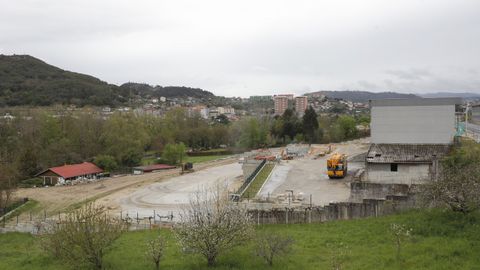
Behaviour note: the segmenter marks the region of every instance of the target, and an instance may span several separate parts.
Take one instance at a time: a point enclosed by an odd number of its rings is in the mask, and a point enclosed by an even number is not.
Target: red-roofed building
[[[140,174],[151,172],[154,172],[162,170],[173,169],[177,167],[169,165],[163,164],[153,164],[151,165],[135,167],[133,169],[133,174],[137,175]]]
[[[44,185],[47,184],[54,185],[58,183],[63,185],[67,181],[75,180],[80,179],[97,179],[103,171],[102,169],[98,167],[94,164],[89,162],[82,162],[84,163],[77,164],[67,165],[55,167],[50,168],[36,175],[37,177],[41,177],[43,179]]]

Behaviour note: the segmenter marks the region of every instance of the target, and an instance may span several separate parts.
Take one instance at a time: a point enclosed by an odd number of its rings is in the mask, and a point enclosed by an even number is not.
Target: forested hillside
[[[120,86],[120,93],[125,96],[128,96],[129,94],[133,94],[141,96],[162,97],[172,98],[173,97],[191,97],[201,99],[206,99],[210,98],[215,97],[213,93],[197,88],[192,88],[181,86],[164,86],[166,87],[158,86],[151,86],[147,84],[131,83],[125,83]]]
[[[81,106],[88,105],[113,105],[126,100],[115,94],[115,86],[102,81],[94,77],[82,74],[66,71],[48,64],[36,58],[26,55],[16,55],[10,56],[0,55],[0,106],[10,106],[27,105],[46,106],[54,104],[73,104]]]
[[[196,88],[170,86],[166,87],[158,86],[153,87],[146,84],[128,83],[121,86],[110,84],[92,76],[68,71],[55,67],[29,55],[0,55],[0,106],[19,106],[23,105],[38,106],[46,106],[59,104],[83,106],[87,105],[102,106],[106,105],[111,106],[126,104],[132,96],[149,97],[184,97],[205,98],[214,97],[213,93]]]

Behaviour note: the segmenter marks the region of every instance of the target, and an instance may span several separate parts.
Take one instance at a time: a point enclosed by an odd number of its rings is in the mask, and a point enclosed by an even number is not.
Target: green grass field
[[[273,267],[269,267],[259,258],[254,256],[252,243],[233,249],[220,256],[216,269],[331,269],[332,259],[339,254],[338,246],[345,246],[341,250],[344,255],[340,257],[343,269],[480,269],[480,256],[478,256],[480,247],[480,215],[463,216],[462,214],[446,213],[436,210],[431,212],[421,211],[413,211],[398,215],[360,220],[331,222],[322,224],[296,225],[275,225],[261,226],[256,229],[270,231],[292,236],[295,240],[293,253],[278,260]],[[182,253],[169,230],[159,231],[143,231],[126,233],[116,241],[105,257],[107,269],[153,269],[153,265],[145,259],[145,244],[148,239],[160,233],[166,237],[168,242],[167,254],[162,262],[161,269],[207,269],[205,260],[197,255]],[[10,233],[0,235],[0,269],[70,269],[47,254],[40,246],[36,238],[28,234]],[[396,260],[394,244],[389,229],[391,223],[404,224],[413,229],[413,237],[404,244],[400,261]]]
[[[251,198],[255,197],[258,192],[275,166],[274,164],[266,164],[262,169],[257,176],[253,181],[245,192],[243,197],[247,198]]]

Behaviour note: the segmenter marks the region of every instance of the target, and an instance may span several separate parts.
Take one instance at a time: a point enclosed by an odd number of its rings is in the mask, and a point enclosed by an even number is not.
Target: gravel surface
[[[316,205],[324,205],[331,202],[348,201],[350,194],[350,189],[349,182],[356,171],[364,166],[363,162],[350,162],[348,174],[346,178],[342,179],[329,179],[327,175],[326,161],[330,155],[314,159],[314,155],[307,155],[305,157],[287,161],[283,161],[274,168],[271,176],[263,187],[259,194],[264,198],[267,196],[276,197],[277,195],[286,194],[288,190],[293,190],[294,194],[303,193],[306,202],[309,202],[310,195],[312,195],[312,203]],[[333,144],[333,149],[332,153],[336,152],[346,154],[353,157],[365,152],[368,150],[368,146],[364,140],[355,140],[355,141],[339,144]],[[323,147],[314,145],[313,147]]]

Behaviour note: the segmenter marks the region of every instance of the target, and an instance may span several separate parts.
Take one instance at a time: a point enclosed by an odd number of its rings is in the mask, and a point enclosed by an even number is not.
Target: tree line
[[[170,110],[164,117],[156,117],[131,113],[115,113],[107,118],[89,111],[75,112],[67,110],[57,113],[41,109],[27,115],[16,115],[15,120],[0,120],[0,165],[2,169],[2,178],[26,179],[49,167],[88,161],[93,161],[102,167],[109,169],[120,167],[130,167],[139,165],[146,153],[162,153],[167,145],[184,143],[186,150],[195,151],[225,147],[238,148],[245,150],[262,147],[277,146],[293,142],[323,143],[334,142],[356,138],[362,135],[355,126],[362,121],[368,122],[368,119],[356,118],[349,116],[318,116],[310,107],[301,119],[291,110],[287,110],[282,116],[246,117],[236,122],[206,120],[196,114],[192,115],[182,108]]]

